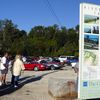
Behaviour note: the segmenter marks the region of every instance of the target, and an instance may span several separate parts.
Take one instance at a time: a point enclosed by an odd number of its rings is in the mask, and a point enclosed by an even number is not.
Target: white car
[[[75,57],[73,56],[61,56],[57,58],[61,61],[59,62],[66,62],[68,57]]]
[[[58,59],[61,61],[59,62],[63,62],[67,60],[67,56],[60,56]]]

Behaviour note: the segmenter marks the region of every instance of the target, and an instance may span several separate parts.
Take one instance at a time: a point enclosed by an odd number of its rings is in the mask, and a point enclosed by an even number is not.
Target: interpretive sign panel
[[[100,28],[100,6],[98,5],[90,4],[86,3],[82,3],[81,5],[80,3],[80,37],[79,44],[80,42],[79,50],[80,54],[79,52],[79,76],[78,93],[78,98],[83,99],[89,99],[96,98],[100,98],[100,30],[99,32]]]

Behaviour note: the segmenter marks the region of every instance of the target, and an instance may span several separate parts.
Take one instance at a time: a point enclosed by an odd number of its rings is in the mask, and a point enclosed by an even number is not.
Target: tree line
[[[31,31],[27,32],[24,30],[22,30],[18,29],[17,25],[16,25],[11,21],[13,20],[3,19],[5,20],[0,20],[0,53],[1,55],[4,51],[8,51],[12,54],[20,53],[27,56],[57,56],[61,55],[78,56],[79,44],[79,26],[78,24],[75,28],[71,28],[67,29],[66,27],[59,27],[59,26],[55,24],[55,25],[44,27],[46,26],[36,26],[29,30]]]

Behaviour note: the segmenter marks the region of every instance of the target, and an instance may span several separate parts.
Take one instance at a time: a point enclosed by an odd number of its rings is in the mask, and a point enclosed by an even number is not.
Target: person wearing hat
[[[13,64],[12,71],[12,76],[11,83],[14,87],[18,87],[18,82],[20,74],[21,76],[21,71],[25,69],[24,65],[21,59],[21,55],[16,55],[15,60]]]

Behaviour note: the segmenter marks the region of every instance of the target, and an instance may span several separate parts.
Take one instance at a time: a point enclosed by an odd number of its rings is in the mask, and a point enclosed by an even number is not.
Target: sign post
[[[90,4],[86,3],[82,3],[81,5],[80,3],[80,38],[79,43],[80,41],[79,52],[80,52],[79,57],[79,76],[78,93],[78,98],[81,99],[87,99],[100,98],[100,30],[99,32],[100,28],[100,6],[98,5]]]

